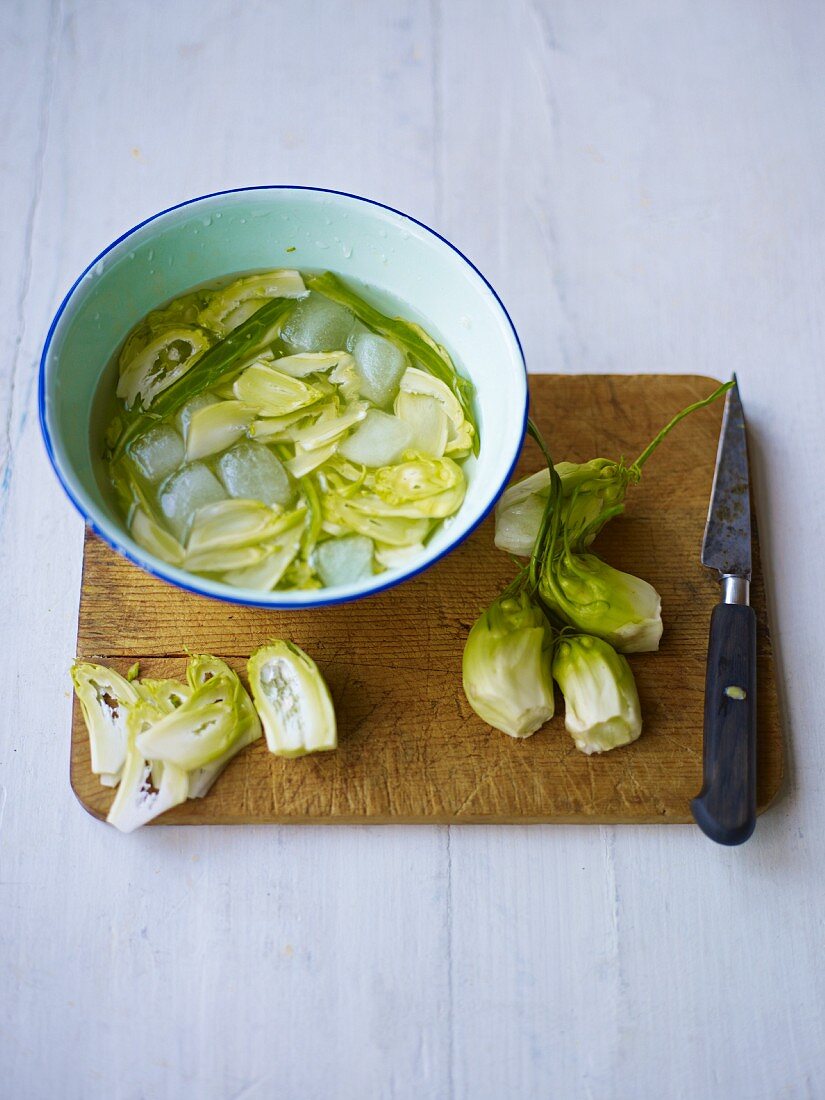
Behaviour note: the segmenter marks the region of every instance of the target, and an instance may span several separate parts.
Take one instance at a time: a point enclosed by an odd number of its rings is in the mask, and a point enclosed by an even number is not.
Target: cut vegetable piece
[[[184,548],[159,523],[140,506],[136,506],[133,510],[130,522],[130,532],[137,543],[142,547],[168,564],[176,566],[182,565],[184,558]]]
[[[302,509],[294,514],[292,525],[280,531],[277,536],[261,547],[264,555],[259,561],[246,567],[228,570],[224,574],[223,579],[227,584],[259,591],[269,591],[279,582],[299,552],[306,524],[306,513]]]
[[[349,404],[342,413],[334,400],[322,405],[320,415],[311,423],[305,426],[297,427],[288,432],[290,439],[305,450],[311,450],[326,446],[331,442],[338,440],[367,416],[368,410],[366,402],[357,401]]]
[[[347,403],[354,402],[360,395],[361,377],[356,367],[355,360],[350,354],[341,359],[328,376],[330,383],[336,387],[339,394]]]
[[[236,547],[253,545],[271,537],[281,525],[282,515],[260,501],[253,499],[229,499],[199,509],[194,518],[187,544],[187,554],[229,547]]]
[[[328,494],[323,498],[324,519],[339,528],[345,528],[371,538],[376,542],[396,547],[409,546],[423,542],[430,529],[430,520],[406,518],[391,514],[377,514],[373,511],[377,498],[358,492],[349,497],[336,492]],[[378,499],[377,503],[386,509],[386,505]]]
[[[411,449],[439,458],[443,456],[448,442],[450,421],[441,403],[435,398],[429,395],[407,392],[399,392],[394,405],[394,413],[409,425],[412,431]]]
[[[117,396],[123,400],[127,410],[137,403],[145,409],[150,407],[159,394],[170,387],[187,372],[210,347],[213,339],[207,331],[195,326],[176,325],[161,332],[155,336],[129,361],[125,363],[121,359],[121,372],[117,387]]]
[[[278,417],[312,405],[320,399],[322,395],[317,388],[301,380],[283,373],[264,362],[255,362],[244,370],[235,382],[234,391],[238,400],[258,410],[260,415]]]
[[[355,583],[373,574],[373,544],[371,539],[360,534],[330,539],[318,545],[314,551],[313,560],[316,571],[326,586],[334,586]]]
[[[438,459],[420,455],[407,458],[404,462],[379,468],[372,479],[372,488],[379,499],[371,504],[373,512],[411,518],[442,518],[454,514],[463,502],[465,491],[465,479],[461,467],[447,457]]]
[[[186,800],[188,792],[188,777],[185,770],[168,764],[159,769],[137,749],[137,740],[147,730],[151,728],[157,713],[154,707],[141,702],[130,717],[128,747],[121,780],[118,790],[107,817],[108,822],[123,832],[131,832],[168,810]]]
[[[126,758],[129,716],[138,703],[140,698],[137,689],[117,672],[97,664],[75,661],[71,670],[72,681],[79,701],[89,736],[92,772],[99,775],[120,773]]]
[[[197,572],[208,573],[223,573],[230,570],[244,569],[260,563],[266,556],[266,548],[261,545],[248,545],[246,546],[231,546],[191,551],[187,551],[184,564],[187,569]]]
[[[276,360],[277,370],[296,378],[303,378],[311,374],[326,372],[347,361],[352,361],[351,357],[346,350],[325,352],[306,352],[282,357]]]
[[[518,597],[504,596],[494,601],[470,629],[463,655],[463,685],[466,697],[475,712],[488,724],[515,738],[523,738],[533,734],[554,715],[553,681],[551,676],[552,638],[550,627],[540,607],[523,591]]]
[[[182,439],[175,429],[169,425],[158,425],[134,441],[129,450],[129,455],[141,475],[152,484],[162,481],[179,467],[184,459],[184,447]]]
[[[465,416],[461,403],[446,383],[426,372],[411,366],[404,373],[400,381],[400,392],[430,396],[440,403],[448,419],[448,441],[444,452],[459,458],[469,454],[474,446],[475,432],[472,424]]]
[[[266,301],[276,298],[300,298],[307,293],[302,277],[298,271],[290,269],[281,269],[243,277],[212,293],[208,305],[202,310],[199,320],[206,327],[222,335],[236,328],[259,308]]]
[[[406,356],[392,341],[373,333],[364,333],[355,340],[352,350],[360,380],[359,388],[361,395],[378,406],[385,407],[391,404],[398,392],[399,384],[407,366]]]
[[[289,472],[295,479],[301,479],[322,465],[337,452],[338,443],[334,442],[323,447],[315,448],[304,448],[301,444],[297,444],[295,450],[295,456],[285,463]]]
[[[204,797],[220,774],[234,756],[262,735],[262,725],[249,695],[238,680],[239,689],[237,703],[240,730],[235,741],[219,756],[212,761],[189,772],[188,797],[193,798]],[[187,669],[187,677],[192,690],[217,675],[226,675],[237,678],[236,674],[221,659],[208,655],[196,655],[190,659]]]
[[[269,751],[276,755],[291,757],[303,755],[310,752],[332,750],[337,746],[335,713],[329,691],[315,662],[299,647],[288,641],[275,641],[255,651],[248,661],[248,675],[253,698],[262,721]]]
[[[199,394],[186,403],[179,411],[175,419],[180,433],[184,440],[187,438],[191,421],[195,413],[207,407],[217,405],[221,399],[213,392]]]
[[[415,543],[411,545],[400,547],[376,544],[375,549],[375,559],[382,566],[387,569],[405,568],[425,551],[424,543]]]
[[[165,482],[160,497],[160,507],[170,526],[180,540],[184,538],[198,509],[225,499],[226,493],[218,480],[204,464],[197,462],[185,466]]]
[[[217,465],[218,475],[230,497],[261,501],[266,504],[286,506],[294,499],[295,489],[284,466],[269,448],[260,443],[243,440],[219,457]]]
[[[577,748],[586,754],[599,753],[630,743],[640,736],[642,729],[640,705],[636,685],[628,662],[605,641],[591,636],[564,636],[558,642],[553,663],[553,674],[565,697],[565,727],[574,739]]]
[[[397,417],[372,408],[353,432],[339,447],[340,454],[351,461],[370,467],[380,467],[396,462],[411,444],[413,434],[409,425]]]
[[[255,410],[237,401],[223,401],[218,404],[205,407],[196,411],[190,419],[186,439],[186,461],[191,462],[224,451],[241,437],[247,430],[255,416]]]
[[[241,710],[243,689],[235,674],[217,674],[195,688],[190,696],[181,706],[151,725],[136,737],[136,748],[148,759],[162,761],[188,771],[203,766],[225,753],[236,741],[239,735],[242,717]]]
[[[322,295],[311,293],[297,304],[281,331],[281,339],[292,352],[327,352],[344,348],[349,334],[355,322],[353,314],[347,309],[332,302]]]
[[[138,689],[143,697],[158,707],[162,714],[170,713],[184,703],[189,698],[192,689],[189,685],[173,679],[156,679],[146,677],[139,681]]]
[[[323,406],[319,405],[304,409],[299,409],[282,417],[269,417],[255,420],[250,427],[249,434],[255,441],[267,444],[277,441],[283,441],[289,439],[289,429],[298,423],[305,421]]]
[[[117,786],[121,779],[122,775],[122,768],[120,772],[114,773],[103,773],[98,777],[102,786],[113,788]]]

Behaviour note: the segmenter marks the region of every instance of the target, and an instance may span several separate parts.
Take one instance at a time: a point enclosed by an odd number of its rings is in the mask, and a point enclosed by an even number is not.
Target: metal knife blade
[[[712,490],[701,555],[703,565],[716,570],[723,576],[735,576],[751,580],[751,516],[748,459],[744,416],[735,375],[734,386],[727,393]]]

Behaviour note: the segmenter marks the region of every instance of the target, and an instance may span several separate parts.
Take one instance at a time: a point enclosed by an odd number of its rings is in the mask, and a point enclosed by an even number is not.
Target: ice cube
[[[218,403],[218,397],[211,393],[202,393],[190,399],[180,410],[177,415],[177,423],[180,434],[186,439],[190,422],[193,414],[200,409]]]
[[[339,447],[339,454],[353,462],[371,467],[388,465],[397,461],[412,442],[413,432],[409,425],[398,417],[371,408],[352,434]]]
[[[326,352],[344,349],[349,334],[355,322],[354,315],[347,309],[312,291],[307,297],[300,300],[289,316],[281,332],[281,338],[292,352]]]
[[[326,586],[333,586],[353,583],[371,575],[373,571],[373,543],[370,538],[359,535],[332,538],[320,544],[315,550],[313,563],[318,574]]]
[[[229,495],[234,498],[258,500],[266,504],[288,505],[293,497],[293,488],[288,474],[282,463],[268,447],[260,443],[243,440],[222,455],[217,464],[218,475]]]
[[[169,425],[159,425],[148,430],[133,443],[129,449],[130,456],[142,475],[151,483],[158,483],[167,477],[182,464],[184,456],[183,442],[177,431]]]
[[[407,365],[405,355],[395,344],[383,337],[372,333],[363,333],[353,342],[352,351],[360,381],[360,394],[378,406],[386,406],[390,404],[398,392],[399,384]]]
[[[370,330],[361,322],[356,318],[352,327],[347,337],[346,346],[346,350],[352,352],[354,345],[361,335],[370,333]]]
[[[184,466],[167,480],[160,495],[160,507],[173,532],[179,540],[183,540],[187,533],[195,513],[199,508],[226,499],[226,493],[223,487],[207,466],[200,462],[194,462]]]

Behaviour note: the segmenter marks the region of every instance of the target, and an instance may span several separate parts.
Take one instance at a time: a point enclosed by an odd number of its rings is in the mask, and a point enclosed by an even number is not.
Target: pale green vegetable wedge
[[[262,731],[260,720],[249,695],[238,680],[239,691],[237,695],[239,731],[234,742],[216,759],[189,772],[188,798],[204,797],[231,759],[243,749],[261,737]],[[187,677],[192,690],[215,675],[228,675],[237,679],[237,675],[221,659],[208,655],[196,655],[190,659],[187,670]]]
[[[280,509],[250,499],[228,499],[201,508],[196,512],[187,543],[187,555],[224,548],[255,545],[276,535],[283,527],[291,525],[291,514],[285,516]]]
[[[211,345],[214,339],[200,327],[179,325],[162,332],[154,338],[128,362],[121,364],[121,372],[117,388],[117,396],[123,400],[127,409],[131,409],[135,404],[147,409],[159,394],[170,387],[190,369]]]
[[[142,701],[131,714],[126,760],[118,790],[106,820],[124,833],[131,832],[187,799],[189,781],[185,769],[166,763],[162,769],[153,768],[153,764],[137,746],[138,739],[151,729],[157,715],[157,709]]]
[[[282,578],[298,554],[300,549],[306,526],[306,513],[302,510],[293,514],[293,521],[290,527],[282,529],[274,539],[262,545],[263,555],[259,560],[247,566],[228,570],[224,575],[224,580],[230,585],[262,591],[270,591]]]
[[[183,564],[185,554],[182,546],[151,516],[141,506],[136,506],[132,513],[130,524],[130,531],[136,542],[144,548],[169,564],[178,566]]]
[[[288,269],[281,269],[243,277],[212,293],[208,305],[200,313],[199,320],[202,325],[221,335],[233,330],[250,317],[266,301],[275,298],[301,298],[308,292],[299,271]]]
[[[146,759],[159,760],[189,771],[209,763],[224,754],[237,740],[241,724],[239,709],[243,701],[243,689],[235,675],[220,674],[212,677],[195,688],[183,704],[138,735],[135,745]]]
[[[315,662],[299,647],[288,641],[275,641],[254,651],[248,662],[248,677],[254,701],[263,723],[268,749],[275,755],[293,757],[317,751],[331,750],[337,748],[337,735],[334,709],[329,691]]]
[[[92,771],[99,775],[115,776],[122,770],[126,758],[129,714],[137,705],[140,698],[137,688],[114,670],[92,663],[75,661],[70,672],[89,735]]]
[[[399,398],[403,394],[411,394],[429,396],[440,404],[448,420],[448,439],[444,452],[457,458],[467,456],[473,450],[475,435],[473,425],[466,419],[462,405],[447,384],[427,372],[410,366],[401,377]]]
[[[186,434],[186,461],[191,462],[224,451],[244,435],[256,416],[256,410],[236,400],[228,400],[204,406],[193,413],[189,421]]]
[[[241,373],[234,384],[234,394],[239,401],[257,410],[260,417],[279,417],[312,405],[323,396],[318,388],[302,380],[281,372],[266,362],[259,361],[252,364]]]
[[[448,442],[450,421],[442,405],[435,397],[425,394],[402,391],[398,394],[394,406],[395,415],[406,422],[412,430],[411,449],[435,457],[443,457]]]
[[[350,364],[355,364],[352,357],[346,350],[327,352],[306,352],[282,357],[277,360],[277,370],[296,378],[303,378],[314,373],[320,373],[329,371],[340,366],[345,367]]]

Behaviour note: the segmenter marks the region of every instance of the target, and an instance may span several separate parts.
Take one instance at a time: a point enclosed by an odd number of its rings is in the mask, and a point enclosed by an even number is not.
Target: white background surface
[[[0,1094],[12,1098],[492,1098],[800,1098],[825,1096],[822,652],[823,439],[825,326],[825,13],[816,2],[737,0],[330,2],[1,2],[0,7],[0,410],[0,572],[3,582],[0,634]],[[73,653],[83,530],[45,462],[35,415],[36,364],[49,319],[78,270],[119,232],[162,207],[210,189],[265,182],[310,183],[357,191],[408,210],[447,234],[484,269],[513,311],[532,370],[738,373],[752,434],[789,752],[787,790],[743,849],[720,850],[689,827],[150,829],[126,839],[90,819],[68,787],[69,661]]]

